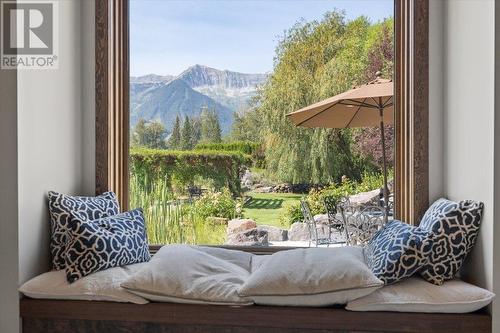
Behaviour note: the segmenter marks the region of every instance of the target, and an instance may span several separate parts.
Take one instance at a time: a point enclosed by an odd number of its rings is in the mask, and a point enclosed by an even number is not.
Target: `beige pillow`
[[[250,276],[239,291],[240,296],[244,296],[258,304],[267,305],[298,306],[326,306],[336,304],[344,304],[351,300],[367,295],[382,286],[383,282],[374,276],[364,262],[363,251],[362,247],[341,247],[337,248],[321,248],[299,249],[278,252],[265,259],[261,264]]]
[[[126,279],[141,268],[145,264],[141,263],[120,267],[111,268],[91,274],[70,284],[66,278],[66,272],[63,270],[47,272],[32,279],[23,284],[19,289],[25,296],[33,298],[42,299],[77,300],[128,302],[138,304],[145,304],[149,302],[146,299],[131,293],[121,287],[120,284]]]
[[[489,291],[467,283],[457,279],[446,282],[440,286],[428,282],[418,277],[414,277],[407,280],[391,285],[386,286],[365,297],[349,302],[346,309],[353,311],[384,311],[407,312],[450,313],[465,313],[475,311],[487,305],[491,302],[495,295]]]
[[[239,296],[237,291],[250,274],[251,264],[253,255],[245,252],[216,248],[181,245],[169,245],[161,248],[141,270],[122,283],[123,287],[136,294],[152,301],[198,304],[237,305],[248,305],[253,303]]]

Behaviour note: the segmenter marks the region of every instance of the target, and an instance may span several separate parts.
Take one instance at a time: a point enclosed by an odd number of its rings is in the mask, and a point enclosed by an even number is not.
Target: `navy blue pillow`
[[[67,280],[71,283],[87,275],[104,269],[142,262],[149,261],[150,257],[144,217],[141,209],[136,209],[121,214],[92,221],[84,221],[76,217],[72,218],[68,226],[70,240],[67,246],[66,255],[66,272]]]
[[[111,192],[106,192],[98,196],[94,197],[71,196],[51,191],[48,194],[49,209],[51,220],[51,232],[50,247],[53,269],[60,270],[65,268],[65,256],[67,241],[68,225],[72,216],[88,221],[119,214],[120,208],[115,193]]]
[[[388,223],[380,230],[376,233],[364,249],[365,262],[376,276],[387,284],[394,283],[406,278],[410,277],[416,273],[427,263],[432,247],[433,241],[433,237],[432,233],[396,220]]]
[[[440,286],[445,280],[453,279],[459,272],[468,254],[472,249],[475,243],[479,230],[484,206],[482,202],[478,202],[470,200],[455,202],[442,198],[432,204],[423,217],[419,227],[432,232],[436,235],[431,256],[427,265],[421,270],[420,275],[429,282]]]

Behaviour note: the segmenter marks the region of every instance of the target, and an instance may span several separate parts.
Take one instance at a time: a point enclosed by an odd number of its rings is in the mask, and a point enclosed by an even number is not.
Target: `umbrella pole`
[[[389,195],[388,195],[387,172],[386,152],[385,149],[385,133],[383,117],[383,108],[379,108],[380,116],[380,122],[381,140],[382,144],[383,166],[383,178],[384,186],[383,190],[384,200],[384,222],[387,222],[388,218],[388,210],[389,208],[388,203],[388,199]]]

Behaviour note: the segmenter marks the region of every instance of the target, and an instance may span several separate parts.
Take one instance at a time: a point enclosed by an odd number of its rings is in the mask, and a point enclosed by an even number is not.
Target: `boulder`
[[[268,241],[284,241],[288,240],[288,230],[281,229],[277,227],[273,226],[264,225],[260,225],[256,228],[259,230],[263,230],[267,232],[268,234]]]
[[[266,230],[260,230],[256,228],[252,229],[248,230],[242,232],[230,234],[227,239],[226,244],[229,245],[255,246],[269,246],[268,238],[268,234]]]
[[[288,232],[288,239],[292,241],[307,241],[311,238],[310,237],[309,231],[306,223],[298,222],[292,224]]]
[[[234,234],[240,233],[248,230],[256,228],[257,226],[256,222],[250,219],[233,219],[228,222],[227,233],[228,236]]]
[[[288,232],[288,240],[293,241],[310,241],[310,235],[309,230],[306,223],[297,222],[292,224]],[[327,238],[329,234],[329,229],[328,225],[317,223],[316,227],[318,235],[318,238]]]

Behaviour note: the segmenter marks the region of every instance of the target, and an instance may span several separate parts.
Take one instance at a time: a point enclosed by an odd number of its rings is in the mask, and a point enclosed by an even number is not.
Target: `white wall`
[[[0,333],[19,332],[18,285],[49,268],[49,222],[46,197],[47,191],[54,190],[70,194],[85,194],[94,192],[94,145],[93,141],[94,95],[94,1],[59,0],[59,70],[25,70],[0,72],[0,188],[0,208],[1,213],[0,246],[1,273],[0,282]]]
[[[488,289],[498,292],[498,278],[493,271],[493,262],[499,262],[500,256],[494,248],[495,235],[499,233],[499,228],[494,226],[494,192],[495,166],[494,162],[495,116],[495,6],[494,0],[450,0],[443,2],[433,0],[431,7],[442,11],[443,25],[442,58],[433,60],[437,65],[441,61],[442,71],[436,66],[436,72],[431,73],[431,81],[439,82],[438,72],[442,73],[443,141],[443,194],[453,200],[472,199],[484,202],[485,208],[479,240],[469,259],[464,272],[465,278]],[[496,300],[492,307],[495,332],[500,332],[500,306]],[[434,39],[433,33],[438,33],[437,28],[439,24],[435,21],[435,30],[431,31],[431,46]],[[435,105],[440,105],[436,98]],[[432,132],[440,130],[436,127]]]
[[[0,69],[0,213],[0,320],[0,332],[15,332],[18,325],[18,295],[17,291],[18,279],[18,259],[17,255],[18,243],[18,227],[17,223],[18,215],[17,150],[17,71]]]
[[[82,89],[83,141],[83,186],[82,190],[85,195],[95,195],[95,1],[82,1],[82,28],[81,35],[82,41]]]
[[[443,142],[443,80],[443,28],[444,2],[440,0],[429,1],[429,199],[430,203],[443,196],[443,165],[444,161],[443,156],[444,151]]]

